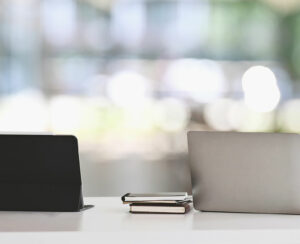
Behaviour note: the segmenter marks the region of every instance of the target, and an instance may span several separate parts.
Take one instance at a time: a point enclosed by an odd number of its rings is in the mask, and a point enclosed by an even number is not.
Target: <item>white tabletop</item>
[[[120,198],[85,198],[85,204],[92,204],[96,207],[81,212],[69,213],[27,212],[0,212],[0,241],[12,241],[26,243],[44,243],[63,242],[82,243],[100,243],[100,241],[119,243],[186,243],[184,242],[194,243],[300,243],[300,215],[244,214],[216,213],[204,213],[193,210],[184,215],[150,214],[131,214],[128,212],[129,206],[122,204]]]

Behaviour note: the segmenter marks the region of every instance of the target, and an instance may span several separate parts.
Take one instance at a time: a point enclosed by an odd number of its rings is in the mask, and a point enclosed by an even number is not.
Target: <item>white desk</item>
[[[203,213],[192,210],[191,212],[185,215],[141,214],[131,214],[128,212],[129,206],[122,204],[120,198],[85,198],[85,204],[92,204],[96,207],[85,211],[76,213],[14,212],[0,212],[0,243],[15,241],[17,243],[81,243],[182,243],[248,243],[300,243],[300,215],[235,214],[221,213]]]

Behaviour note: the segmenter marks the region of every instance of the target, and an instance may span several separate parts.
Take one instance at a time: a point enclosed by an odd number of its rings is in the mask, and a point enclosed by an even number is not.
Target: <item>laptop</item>
[[[6,210],[17,211],[79,211],[84,208],[82,194],[80,169],[79,160],[77,139],[73,136],[63,135],[15,135],[1,134],[0,139],[0,211]]]
[[[286,133],[249,133],[227,132],[204,132],[192,131],[188,133],[188,140],[189,160],[191,172],[193,192],[193,202],[195,210],[208,211],[233,212],[262,213],[300,214],[300,137],[298,134]]]

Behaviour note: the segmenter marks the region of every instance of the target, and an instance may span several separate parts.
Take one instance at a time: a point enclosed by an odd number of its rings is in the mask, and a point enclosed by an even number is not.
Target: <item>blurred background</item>
[[[0,0],[0,132],[71,134],[78,136],[84,191],[84,196],[120,195],[127,192],[190,191],[189,170],[187,164],[187,146],[186,131],[191,130],[200,130],[280,132],[300,132],[300,1],[295,0],[92,0]]]

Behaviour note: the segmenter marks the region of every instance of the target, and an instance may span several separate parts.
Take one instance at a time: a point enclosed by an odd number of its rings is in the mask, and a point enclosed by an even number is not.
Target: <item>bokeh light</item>
[[[51,126],[52,130],[56,133],[70,133],[77,134],[80,128],[81,120],[81,116],[83,108],[82,100],[80,98],[66,95],[60,95],[62,96],[57,96],[50,101],[50,112]]]
[[[275,130],[276,126],[276,118],[274,112],[257,112],[249,108],[242,99],[241,101],[236,101],[231,107],[229,112],[228,117],[229,122],[232,127],[232,130],[244,132],[271,132]]]
[[[123,107],[134,107],[141,106],[147,102],[150,94],[150,83],[145,77],[138,73],[128,70],[124,70],[126,71],[121,71],[112,76],[108,81],[107,88],[107,94],[110,99],[117,105]]]
[[[225,85],[224,76],[221,68],[216,62],[209,60],[183,59],[177,60],[171,63],[168,68],[164,77],[165,85],[167,89],[180,96],[192,98],[194,101],[205,103],[210,102],[219,97],[224,93],[225,89]]]
[[[11,132],[28,133],[45,133],[49,131],[48,116],[48,110],[46,100],[44,96],[40,92],[36,90],[24,90],[24,91],[2,98],[1,102],[0,111],[0,129],[1,133],[5,132],[7,133]]]
[[[207,105],[204,110],[204,117],[209,126],[215,130],[225,131],[229,131],[235,129],[231,123],[230,118],[230,113],[232,109],[236,102],[232,99],[226,98],[222,98],[224,99],[219,99],[214,102]]]
[[[184,130],[186,127],[190,118],[190,111],[188,107],[187,107],[185,103],[178,99],[172,98],[165,98],[158,101],[157,101],[155,110],[154,115],[154,120],[157,127],[164,131],[169,132],[176,132]]]
[[[243,76],[242,81],[242,85],[244,93],[245,101],[246,105],[251,109],[257,112],[269,112],[275,109],[278,104],[280,100],[280,91],[277,85],[277,81],[275,76],[271,69],[263,66],[253,66],[246,71]]]

